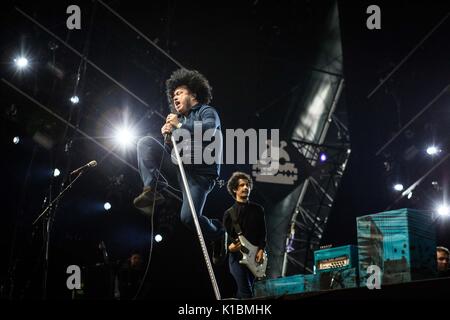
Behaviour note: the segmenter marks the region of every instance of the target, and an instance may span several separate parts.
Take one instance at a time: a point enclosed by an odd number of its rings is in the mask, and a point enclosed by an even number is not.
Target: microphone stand
[[[175,139],[173,135],[170,135],[170,137],[175,153],[177,161],[183,182],[191,212],[193,218],[197,233],[200,243],[207,268],[215,294],[216,300],[221,300],[220,292],[218,286],[207,250],[204,238],[199,224],[197,215],[185,173],[183,165]]]
[[[47,297],[47,281],[48,277],[49,257],[49,244],[52,219],[54,218],[55,211],[53,209],[53,217],[52,212],[53,206],[64,194],[68,189],[70,189],[75,182],[81,176],[84,171],[82,170],[76,177],[73,181],[72,181],[60,192],[56,198],[52,200],[44,210],[34,221],[32,225],[34,226],[48,211],[46,218],[45,240],[45,251],[44,268],[43,291],[43,299],[45,300]]]

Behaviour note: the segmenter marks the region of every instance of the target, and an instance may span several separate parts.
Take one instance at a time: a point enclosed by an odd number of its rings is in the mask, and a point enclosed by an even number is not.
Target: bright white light
[[[27,67],[28,65],[28,60],[24,57],[17,57],[19,58],[15,58],[14,61],[16,65],[19,69],[23,69]]]
[[[155,238],[154,238],[156,242],[161,242],[163,238],[162,237],[160,234],[155,235]]]
[[[405,187],[401,184],[395,184],[394,186],[394,190],[398,191],[402,191],[404,188]]]
[[[135,139],[135,135],[133,131],[131,129],[127,128],[123,128],[118,130],[117,131],[115,137],[116,140],[118,144],[119,144],[123,147],[125,147],[132,144],[133,143]]]
[[[17,136],[16,135],[13,139],[13,143],[16,144],[18,144],[20,142],[20,138]]]
[[[72,96],[70,99],[70,100],[72,103],[73,104],[78,104],[79,102],[79,97],[75,95],[76,96]]]
[[[108,211],[109,210],[111,209],[111,204],[108,202],[107,201],[104,205],[104,209]]]
[[[327,157],[325,153],[322,153],[320,156],[320,160],[323,162],[325,162],[327,159]]]
[[[438,154],[441,150],[437,147],[435,146],[431,146],[429,147],[428,147],[426,151],[428,155],[434,155]]]
[[[407,196],[407,199],[411,199],[413,195],[412,191],[411,193],[410,191]]]
[[[53,172],[53,176],[56,177],[58,177],[60,174],[60,170],[57,168],[55,168]]]
[[[442,216],[449,216],[450,214],[450,209],[449,207],[445,205],[442,205],[437,208],[437,210],[438,214]]]

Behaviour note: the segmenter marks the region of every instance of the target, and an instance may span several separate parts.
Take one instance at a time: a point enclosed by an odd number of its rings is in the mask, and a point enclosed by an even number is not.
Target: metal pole
[[[15,9],[25,17],[44,31],[57,40],[66,47],[99,72],[110,80],[120,88],[122,89],[134,98],[145,106],[150,108],[150,105],[143,100],[126,87],[103,70],[90,60],[59,37],[22,10],[17,7]],[[165,118],[162,114],[157,111],[151,111],[162,119],[165,120]]]
[[[421,177],[409,187],[404,191],[402,193],[400,197],[396,199],[393,203],[386,208],[386,210],[391,210],[391,208],[403,198],[412,192],[419,184],[437,168],[443,163],[449,159],[450,157],[450,153],[447,153],[443,158],[430,169]]]
[[[379,84],[368,94],[367,98],[370,99],[377,91],[380,87],[384,85],[384,84],[412,55],[432,34],[435,30],[439,28],[448,17],[449,17],[450,13],[447,13],[431,31],[413,48],[400,62],[385,78],[381,80]]]
[[[134,31],[137,33],[144,39],[153,46],[165,56],[174,63],[180,68],[184,68],[184,66],[176,60],[154,42],[151,40],[143,33],[120,15],[110,7],[100,0],[97,1],[102,5],[114,15]]]
[[[171,135],[171,140],[175,153],[177,161],[183,182],[184,187],[186,191],[186,194],[193,218],[199,240],[204,258],[214,291],[217,300],[221,300],[221,298],[219,290],[210,259],[207,250],[203,235],[199,224],[197,215],[192,198],[182,162],[175,139],[173,135]]]
[[[450,85],[448,85],[434,98],[419,112],[407,123],[387,142],[376,152],[376,156],[380,155],[382,151],[388,147],[401,133],[405,130],[418,118],[426,111],[442,96],[447,93],[450,89]]]
[[[43,286],[43,300],[47,300],[47,284],[48,278],[49,258],[49,252],[50,234],[51,222],[51,218],[50,214],[47,218],[46,225],[45,223],[46,228],[45,241],[45,250],[44,265]]]
[[[297,201],[293,215],[291,219],[291,231],[288,236],[286,240],[287,245],[290,236],[295,238],[295,224],[300,206],[305,196],[311,180],[307,178],[304,183],[299,197]],[[327,118],[330,119],[334,112],[337,106],[338,101],[344,87],[344,80],[345,79],[341,78],[335,93]],[[315,145],[315,147],[322,145],[325,139],[330,125],[329,120],[325,124],[323,129],[319,138],[318,144]],[[288,255],[289,253],[285,250],[283,259],[282,272],[282,276],[284,277],[287,271]],[[315,166],[317,160],[315,159],[311,161],[311,166]],[[307,266],[307,257],[306,255],[305,260],[305,266]],[[311,145],[308,146],[311,147]]]
[[[52,111],[49,107],[47,107],[11,83],[2,77],[0,80],[1,81],[31,101],[50,114],[54,117],[67,125],[76,131],[81,135],[95,144],[104,150],[108,153],[110,153],[117,159],[138,173],[140,171],[134,166],[126,160],[117,154],[113,152],[101,143],[83,131],[72,124],[56,113]]]

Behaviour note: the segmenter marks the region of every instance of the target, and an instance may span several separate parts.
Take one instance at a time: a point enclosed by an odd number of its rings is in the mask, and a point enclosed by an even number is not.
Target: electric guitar
[[[252,272],[255,277],[260,278],[265,277],[265,273],[267,266],[267,255],[264,250],[263,257],[263,261],[260,263],[256,263],[255,259],[259,248],[255,246],[246,239],[243,235],[239,235],[238,237],[241,244],[241,248],[240,250],[243,256],[244,257],[240,260],[240,264],[245,265]]]

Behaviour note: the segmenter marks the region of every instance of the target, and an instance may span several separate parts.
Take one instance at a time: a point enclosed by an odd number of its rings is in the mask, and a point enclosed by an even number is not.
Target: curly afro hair
[[[174,71],[168,80],[166,80],[166,93],[169,104],[172,108],[173,104],[173,100],[172,99],[174,91],[179,87],[185,85],[192,93],[196,95],[197,101],[202,104],[209,104],[212,100],[212,88],[209,83],[205,76],[195,70],[179,69]]]
[[[238,186],[239,179],[243,179],[248,181],[249,183],[249,188],[253,190],[253,181],[250,175],[246,174],[247,173],[236,171],[238,172],[234,172],[230,178],[227,183],[227,189],[230,194],[234,199],[236,194],[235,190],[239,187]]]

